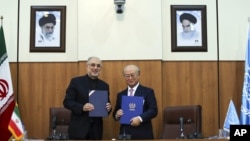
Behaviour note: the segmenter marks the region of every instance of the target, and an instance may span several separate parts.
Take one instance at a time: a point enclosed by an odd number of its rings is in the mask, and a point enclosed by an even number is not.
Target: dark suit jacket
[[[83,139],[86,137],[90,127],[91,125],[94,129],[95,133],[94,133],[97,139],[102,139],[103,125],[103,121],[102,117],[98,117],[92,118],[94,117],[89,117],[89,112],[84,112],[83,110],[83,106],[84,104],[89,102],[89,90],[92,90],[91,82],[91,78],[87,75],[84,76],[76,77],[72,79],[66,91],[66,95],[63,102],[65,108],[69,109],[73,112],[71,112],[71,117],[68,132],[70,137],[73,137],[79,139]],[[96,80],[96,89],[94,90],[107,90],[108,92],[108,100],[110,103],[109,92],[109,85],[105,82],[99,79]]]
[[[142,118],[143,122],[137,127],[134,127],[129,125],[123,124],[120,125],[120,134],[123,134],[125,129],[125,133],[131,135],[131,139],[154,139],[153,130],[151,119],[157,116],[158,111],[156,98],[155,97],[154,90],[150,88],[141,85],[140,84],[135,92],[134,96],[141,96],[144,98],[143,113],[140,115],[138,115]],[[113,112],[113,117],[116,121],[115,116],[117,110],[121,109],[122,96],[125,95],[127,95],[128,91],[128,89],[126,89],[118,93],[117,97],[116,104],[115,108]]]

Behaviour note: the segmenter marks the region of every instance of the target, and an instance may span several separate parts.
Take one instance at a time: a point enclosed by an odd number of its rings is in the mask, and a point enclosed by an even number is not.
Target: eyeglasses
[[[133,78],[137,76],[136,74],[126,74],[123,76],[127,79],[131,78],[129,77]]]
[[[102,67],[101,66],[101,64],[90,63],[92,64],[87,64],[91,66],[91,67],[95,67],[96,66],[98,68]]]

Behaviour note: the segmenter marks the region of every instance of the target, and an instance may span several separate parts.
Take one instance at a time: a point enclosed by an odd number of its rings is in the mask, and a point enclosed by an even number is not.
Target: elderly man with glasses
[[[142,85],[139,83],[140,77],[140,68],[134,65],[126,65],[123,70],[123,74],[125,81],[127,85],[127,88],[118,93],[116,101],[116,105],[114,110],[113,113],[113,117],[116,121],[120,121],[121,117],[129,113],[122,108],[122,104],[124,96],[135,97],[140,97],[144,100],[143,101],[141,106],[143,107],[142,113],[133,117],[129,118],[130,123],[121,123],[120,128],[120,132],[119,132],[122,137],[121,139],[128,139],[126,135],[129,135],[129,139],[136,140],[144,140],[142,139],[152,140],[154,139],[152,122],[151,121],[153,118],[157,116],[158,110],[156,98],[153,89]],[[140,105],[135,105],[136,107]]]

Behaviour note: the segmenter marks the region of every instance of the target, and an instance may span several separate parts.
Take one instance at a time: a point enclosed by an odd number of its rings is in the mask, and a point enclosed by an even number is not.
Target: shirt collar
[[[139,83],[136,83],[138,84],[133,87],[134,92],[135,92],[139,85]],[[132,88],[128,86],[128,90],[130,90]]]

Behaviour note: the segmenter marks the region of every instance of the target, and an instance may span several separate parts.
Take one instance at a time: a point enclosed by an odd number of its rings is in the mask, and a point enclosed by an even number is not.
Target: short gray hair
[[[100,58],[95,56],[92,56],[88,58],[87,63],[88,65],[90,61],[90,60],[95,59],[99,60],[102,65],[102,62]]]
[[[125,71],[125,70],[129,68],[135,69],[134,70],[138,73],[136,74],[140,75],[140,68],[138,66],[131,64],[130,65],[126,65],[123,70],[123,75]]]

